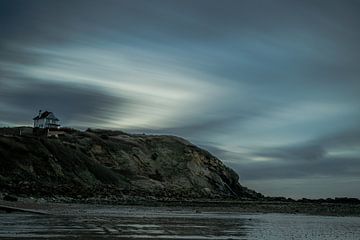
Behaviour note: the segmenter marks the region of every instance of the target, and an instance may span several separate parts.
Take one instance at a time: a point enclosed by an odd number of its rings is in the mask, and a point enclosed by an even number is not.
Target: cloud
[[[120,96],[131,100],[131,106],[129,105],[125,114],[119,115],[117,119],[111,119],[114,123],[113,127],[120,127],[124,128],[135,127],[141,128],[150,126],[156,128],[173,126],[193,112],[191,105],[196,104],[199,109],[207,109],[210,102],[208,96],[221,97],[227,88],[211,81],[204,80],[211,78],[205,74],[194,73],[188,69],[177,65],[172,60],[168,61],[168,57],[150,51],[124,46],[117,48],[110,47],[82,46],[76,45],[70,48],[50,49],[44,48],[29,48],[25,50],[30,54],[40,55],[46,60],[35,66],[23,65],[14,66],[16,73],[41,81],[68,85],[72,84],[84,88],[94,88],[110,96]]]
[[[121,110],[127,104],[131,101],[119,96],[116,97],[107,95],[102,92],[95,89],[76,86],[69,84],[65,84],[42,82],[31,79],[17,80],[17,85],[21,85],[21,88],[16,87],[12,88],[0,89],[0,93],[2,106],[1,111],[2,120],[6,122],[11,122],[21,124],[31,125],[33,116],[36,115],[39,109],[53,111],[61,119],[63,124],[81,124],[77,126],[84,126],[87,124],[104,124]]]
[[[360,175],[360,150],[359,146],[360,136],[360,132],[355,128],[336,133],[323,137],[295,144],[277,147],[243,149],[238,152],[234,151],[230,151],[212,146],[206,146],[210,151],[225,161],[233,167],[239,172],[244,180],[266,180],[299,178],[309,178],[321,176],[333,177],[332,181],[336,182],[338,177],[355,177]]]
[[[296,179],[300,181],[317,176],[333,177],[332,183],[346,176],[355,176],[358,172],[359,142],[358,123],[360,119],[359,49],[360,35],[358,28],[360,6],[357,2],[315,1],[290,2],[281,0],[256,2],[250,1],[162,1],[77,1],[5,1],[0,1],[0,115],[2,124],[26,124],[40,108],[55,111],[67,126],[119,128],[124,130],[138,132],[176,134],[202,145],[233,166],[245,181],[272,181],[276,186],[283,179]]]

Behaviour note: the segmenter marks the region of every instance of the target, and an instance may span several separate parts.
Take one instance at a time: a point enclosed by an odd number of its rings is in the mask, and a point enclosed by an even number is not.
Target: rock
[[[32,195],[42,197],[60,196],[85,199],[91,197],[121,197],[125,195],[155,198],[177,199],[208,198],[236,198],[257,199],[263,196],[240,185],[238,175],[210,153],[192,144],[184,139],[173,136],[133,135],[119,131],[101,130],[88,130],[84,132],[76,131],[54,138],[40,138],[28,136],[0,136],[0,175],[2,180],[0,184],[1,189],[18,194]]]
[[[3,198],[3,200],[8,201],[14,202],[18,201],[18,198],[14,196],[10,195],[5,195]]]

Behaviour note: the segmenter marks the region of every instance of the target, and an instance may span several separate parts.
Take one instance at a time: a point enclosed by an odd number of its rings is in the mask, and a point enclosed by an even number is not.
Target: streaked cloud
[[[5,0],[0,3],[0,125],[31,125],[31,118],[40,108],[55,111],[64,125],[81,128],[91,127],[116,128],[133,132],[177,134],[205,147],[237,170],[245,184],[269,194],[281,195],[281,188],[289,196],[315,196],[352,194],[360,198],[360,193],[354,186],[360,155],[358,147],[359,139],[357,130],[360,119],[360,57],[359,50],[360,35],[358,28],[360,5],[354,1],[259,1],[165,1],[90,1],[29,1]],[[312,178],[318,185],[318,195],[314,186],[311,190],[306,186]]]

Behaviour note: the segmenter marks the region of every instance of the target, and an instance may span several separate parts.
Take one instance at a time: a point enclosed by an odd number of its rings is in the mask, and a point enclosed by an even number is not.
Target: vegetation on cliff
[[[24,129],[21,136],[14,134],[0,134],[0,183],[1,191],[29,196],[63,196],[79,198],[104,197],[118,198],[135,196],[153,199],[226,198],[256,199],[263,196],[240,185],[238,175],[219,160],[208,152],[179,137],[169,136],[139,135],[129,134],[119,131],[98,130],[76,131],[70,131],[56,138],[37,137],[30,134],[28,129]],[[19,131],[12,129],[15,134]]]

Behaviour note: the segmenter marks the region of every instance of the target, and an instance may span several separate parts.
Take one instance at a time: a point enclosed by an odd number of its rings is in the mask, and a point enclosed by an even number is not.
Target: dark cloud
[[[357,177],[360,173],[357,169],[360,169],[360,158],[350,157],[324,157],[316,161],[279,162],[263,162],[243,164],[231,163],[231,164],[236,170],[240,172],[242,179],[247,180],[258,180],[262,179],[266,180],[275,179],[289,179],[296,178],[294,179],[308,178],[310,179],[315,177],[322,176],[332,177],[332,182],[336,182],[339,177]],[[330,180],[328,184],[332,184]]]
[[[271,148],[263,149],[258,152],[255,152],[254,155],[262,157],[282,160],[289,161],[316,161],[322,159],[326,153],[325,149],[320,145],[307,145],[303,146],[299,145],[301,146],[291,146],[287,147]]]
[[[344,130],[345,131],[335,132],[334,134],[322,137],[313,141],[314,145],[316,143],[323,145],[322,146],[330,148],[335,147],[347,147],[360,146],[360,126],[356,124],[356,127]]]
[[[271,106],[263,107],[264,106],[258,107],[240,106],[240,105],[233,108],[234,109],[228,110],[230,114],[224,115],[223,113],[219,113],[214,116],[210,116],[206,117],[206,115],[202,118],[190,119],[186,122],[180,123],[175,127],[164,127],[158,130],[148,129],[142,130],[151,133],[167,133],[189,137],[194,137],[199,135],[213,135],[223,131],[227,128],[231,128],[232,124],[240,124],[243,122],[251,120],[253,118],[266,115],[272,108]]]
[[[356,1],[245,1],[187,0],[175,1],[153,0],[62,1],[52,0],[1,0],[0,6],[0,121],[9,124],[27,124],[40,108],[55,111],[65,124],[76,123],[80,127],[115,125],[126,130],[180,135],[202,145],[237,169],[243,179],[260,180],[294,178],[308,178],[325,175],[337,179],[358,174],[360,134],[357,126],[360,119],[360,66],[359,41],[360,3]]]
[[[70,84],[63,84],[43,82],[38,82],[32,79],[17,80],[18,84],[22,86],[21,89],[15,88],[0,89],[1,103],[5,108],[1,109],[2,120],[7,122],[22,123],[26,123],[31,124],[32,117],[37,114],[39,109],[45,110],[54,111],[61,120],[64,125],[70,121],[91,123],[100,125],[112,118],[114,114],[118,113],[124,105],[129,102],[127,99],[117,96],[117,97],[107,95],[100,91],[82,86],[78,86]],[[5,114],[10,111],[12,114]]]
[[[356,177],[360,175],[360,148],[358,148],[360,141],[360,132],[356,128],[340,132],[303,143],[296,144],[289,146],[258,149],[252,149],[246,153],[239,153],[225,150],[209,145],[203,146],[217,156],[226,161],[239,172],[244,180],[275,179],[308,178],[319,176],[332,176],[335,183],[338,177]],[[351,153],[350,157],[346,152],[350,148]],[[339,151],[337,155],[332,155],[334,151]],[[351,147],[358,147],[354,149]]]

